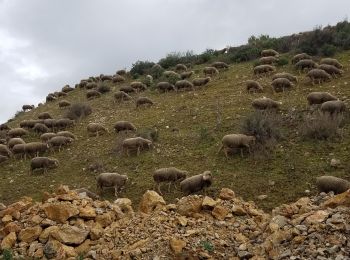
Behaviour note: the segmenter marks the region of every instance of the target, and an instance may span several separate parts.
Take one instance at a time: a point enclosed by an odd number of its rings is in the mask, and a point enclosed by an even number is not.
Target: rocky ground
[[[268,214],[257,208],[253,202],[245,202],[229,189],[222,189],[217,199],[194,195],[181,198],[176,204],[167,204],[162,197],[153,191],[147,191],[143,196],[138,209],[134,210],[130,200],[125,198],[118,199],[113,203],[106,201],[93,200],[84,193],[79,194],[62,185],[54,194],[45,194],[43,203],[35,203],[27,197],[8,206],[0,205],[0,237],[1,251],[5,259],[11,255],[16,259],[165,259],[338,259],[350,259],[350,190],[340,195],[322,194],[315,197],[303,197],[294,203],[281,205]]]

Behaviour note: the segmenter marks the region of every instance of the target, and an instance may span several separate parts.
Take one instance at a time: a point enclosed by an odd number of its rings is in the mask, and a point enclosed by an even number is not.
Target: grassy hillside
[[[192,92],[170,93],[161,94],[150,90],[140,94],[151,98],[155,103],[153,107],[136,109],[134,103],[130,102],[119,104],[113,104],[113,92],[126,83],[111,85],[114,90],[95,100],[87,101],[85,97],[86,90],[76,89],[63,99],[73,102],[87,102],[93,107],[93,113],[70,129],[79,139],[63,151],[47,154],[60,160],[60,167],[50,171],[45,175],[39,172],[29,177],[29,160],[24,161],[12,159],[0,165],[0,201],[7,203],[14,201],[25,195],[40,199],[42,191],[51,191],[62,183],[74,187],[86,187],[96,192],[95,174],[83,169],[96,162],[103,164],[106,171],[111,171],[128,174],[130,181],[126,189],[120,196],[132,198],[136,204],[144,192],[153,187],[152,173],[157,168],[173,166],[187,170],[192,175],[208,170],[212,171],[215,179],[209,193],[215,193],[223,187],[229,187],[246,200],[255,200],[259,206],[268,209],[282,203],[291,201],[301,196],[307,188],[314,192],[313,184],[316,176],[327,174],[349,178],[350,162],[349,154],[350,140],[349,124],[345,125],[343,132],[344,136],[342,141],[325,141],[303,140],[298,133],[301,111],[307,109],[306,95],[312,91],[327,91],[343,99],[350,99],[350,51],[338,54],[335,58],[345,65],[343,76],[321,85],[312,86],[302,73],[299,77],[299,83],[293,90],[282,93],[273,94],[270,87],[271,77],[260,79],[265,88],[265,93],[257,94],[247,94],[244,81],[252,78],[252,62],[235,64],[215,77],[207,86]],[[275,147],[274,152],[267,157],[246,156],[242,159],[238,153],[227,160],[223,154],[217,154],[222,137],[226,134],[239,132],[241,123],[247,115],[252,112],[251,101],[260,96],[266,96],[283,102],[281,122],[283,137]],[[142,152],[140,156],[127,157],[118,153],[115,149],[126,136],[124,133],[116,134],[113,130],[113,125],[120,120],[132,121],[139,129],[158,128],[159,137],[153,150]],[[13,127],[18,126],[20,121],[27,119],[35,119],[39,113],[46,111],[56,117],[62,117],[65,110],[59,109],[56,101],[17,116],[9,125]],[[89,137],[85,127],[90,122],[98,122],[108,127],[110,133],[97,137]],[[180,190],[167,193],[164,188],[164,196],[168,203],[181,196]],[[330,167],[330,161],[333,157],[339,159],[343,167],[337,168]],[[290,64],[283,67],[278,67],[278,71],[287,71],[299,75]],[[39,139],[39,135],[32,133],[24,138],[27,142]],[[113,200],[113,190],[104,192],[104,198]],[[260,202],[255,196],[267,193],[268,198]],[[202,65],[192,68],[201,75]],[[270,185],[273,180],[276,185]]]

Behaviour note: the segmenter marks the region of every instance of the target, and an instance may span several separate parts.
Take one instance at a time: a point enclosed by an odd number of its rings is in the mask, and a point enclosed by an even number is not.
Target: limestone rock
[[[214,207],[216,207],[214,206],[218,203],[215,200],[207,196],[205,196],[202,203],[202,207],[206,209],[210,209]]]
[[[146,193],[143,194],[140,204],[139,208],[141,212],[148,214],[149,214],[153,211],[160,208],[163,208],[166,204],[162,196],[161,196],[156,192],[151,190],[147,190]]]
[[[121,209],[123,213],[130,217],[132,217],[134,215],[134,211],[132,207],[132,203],[130,199],[126,198],[119,198],[113,202]]]
[[[321,205],[323,208],[327,208],[327,207],[331,208],[335,208],[339,206],[343,206],[350,207],[350,189],[346,191],[331,198],[326,201]]]
[[[20,231],[18,238],[21,241],[25,242],[30,243],[37,239],[40,235],[42,231],[42,229],[40,226],[36,226],[34,227],[29,227],[24,229]]]
[[[11,249],[14,245],[17,239],[16,233],[14,232],[12,232],[6,236],[2,241],[1,244],[1,248],[2,250],[7,249]]]
[[[89,233],[89,231],[73,226],[68,225],[64,225],[61,227],[56,231],[51,232],[51,236],[59,241],[64,244],[72,245],[79,245],[84,242],[84,241],[87,237]]]
[[[84,207],[80,207],[79,210],[79,216],[82,218],[90,219],[91,218],[95,218],[96,216],[96,212],[94,208],[90,206],[86,206]]]
[[[176,255],[182,253],[183,248],[186,246],[186,242],[180,239],[172,238],[170,240],[170,246],[173,251]]]
[[[39,239],[39,241],[43,243],[47,242],[47,241],[52,233],[57,233],[59,229],[59,227],[57,226],[51,226],[47,228],[40,234]]]
[[[70,203],[66,202],[62,203],[60,203],[44,204],[43,207],[45,213],[49,219],[62,223],[65,223],[67,219],[71,217],[79,214],[79,210],[74,206]]]
[[[196,213],[198,213],[200,212],[202,208],[202,204],[203,200],[201,197],[197,196],[188,196],[186,197],[182,197],[177,203],[177,212],[182,215],[187,216],[191,216]]]
[[[310,224],[308,225],[314,224],[318,224],[326,220],[326,219],[329,215],[329,213],[323,210],[318,210],[313,214],[309,216],[305,219],[305,223]]]
[[[211,213],[212,213],[212,214],[216,219],[220,220],[224,220],[228,214],[229,212],[230,211],[226,208],[222,206],[218,205],[216,206],[215,206]]]
[[[219,195],[219,198],[225,200],[230,200],[234,198],[235,196],[235,194],[233,190],[226,188],[222,188]]]

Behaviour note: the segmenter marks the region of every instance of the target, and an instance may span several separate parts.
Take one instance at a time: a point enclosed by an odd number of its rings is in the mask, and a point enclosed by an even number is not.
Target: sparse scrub
[[[159,137],[159,131],[155,128],[143,128],[139,130],[138,130],[136,134],[136,136],[141,137],[145,139],[152,140],[150,141],[154,142],[158,141]]]
[[[322,46],[321,49],[321,53],[325,56],[334,56],[334,53],[335,55],[337,49],[334,45],[330,44],[326,44]]]
[[[277,66],[284,66],[288,64],[289,62],[287,58],[283,57],[279,58],[279,59],[276,63]]]
[[[108,85],[102,84],[99,86],[98,85],[97,91],[101,93],[102,94],[104,94],[110,92],[110,87]]]
[[[91,114],[92,113],[92,109],[90,105],[82,103],[74,103],[76,104],[72,104],[68,109],[64,117],[71,119],[76,121],[81,119]]]

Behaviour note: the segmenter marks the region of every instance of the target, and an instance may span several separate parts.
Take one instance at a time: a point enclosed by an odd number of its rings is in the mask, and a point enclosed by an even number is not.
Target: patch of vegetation
[[[81,103],[73,103],[68,109],[64,116],[65,117],[76,121],[81,119],[91,114],[92,113],[92,109],[90,105],[89,104]]]
[[[277,66],[284,66],[288,64],[289,62],[289,60],[285,57],[280,57],[278,61],[277,62]]]
[[[209,252],[213,252],[214,250],[214,245],[209,241],[201,241],[200,244],[203,248],[205,250]]]
[[[13,255],[11,250],[9,249],[4,249],[2,255],[4,260],[11,260],[13,259]]]
[[[135,78],[139,77],[138,76],[142,75],[151,74],[151,69],[154,65],[155,64],[154,62],[146,61],[137,61],[136,63],[132,64],[132,67],[130,71],[131,75]],[[137,77],[135,76],[137,75]]]
[[[107,84],[103,83],[97,87],[97,91],[101,93],[102,94],[104,94],[110,92],[111,89],[110,88]]]

